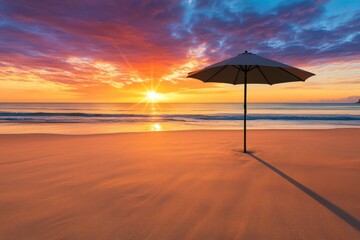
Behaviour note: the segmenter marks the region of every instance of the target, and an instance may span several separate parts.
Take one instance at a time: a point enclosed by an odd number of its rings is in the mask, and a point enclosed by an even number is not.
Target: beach
[[[248,130],[248,155],[242,152],[242,130],[206,130],[80,135],[40,134],[0,134],[0,238],[5,240],[20,239],[316,239],[360,239],[360,190],[360,157],[359,128],[318,130]]]

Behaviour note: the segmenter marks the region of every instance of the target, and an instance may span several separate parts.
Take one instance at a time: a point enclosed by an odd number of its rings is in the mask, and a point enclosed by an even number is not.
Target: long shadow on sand
[[[345,211],[331,202],[326,199],[310,189],[298,182],[275,167],[271,165],[265,161],[256,156],[252,153],[248,153],[248,155],[252,157],[256,160],[264,165],[282,177],[302,191],[319,203],[336,215],[343,220],[349,224],[358,231],[360,231],[360,222],[356,218]]]

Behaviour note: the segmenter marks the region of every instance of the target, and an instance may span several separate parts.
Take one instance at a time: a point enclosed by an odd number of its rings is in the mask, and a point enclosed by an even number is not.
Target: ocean
[[[0,103],[0,134],[38,133],[83,134],[106,133],[186,130],[199,129],[203,130],[210,129],[243,129],[243,103],[140,103],[136,104],[126,103]],[[360,127],[360,104],[342,103],[249,103],[248,108],[247,129],[323,129]]]

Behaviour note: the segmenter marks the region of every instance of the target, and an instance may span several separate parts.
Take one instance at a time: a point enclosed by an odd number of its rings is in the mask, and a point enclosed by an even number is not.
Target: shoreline
[[[0,133],[0,138],[1,136],[16,135],[38,135],[71,136],[90,136],[111,135],[134,134],[148,134],[155,133],[188,132],[238,132],[242,133],[244,131],[240,129],[176,129],[174,130],[167,130],[151,131],[117,132],[94,133],[86,133],[82,134],[70,133],[69,134],[65,133],[44,133],[40,132],[30,133]],[[247,129],[247,132],[270,131],[320,131],[343,130],[360,130],[360,127],[340,127],[336,128],[290,128],[292,129],[284,128],[278,129],[274,128],[270,129]]]

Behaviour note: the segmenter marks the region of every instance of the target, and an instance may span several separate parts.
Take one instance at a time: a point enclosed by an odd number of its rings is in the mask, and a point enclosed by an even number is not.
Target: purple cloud
[[[360,4],[354,3],[353,11],[348,12],[345,21],[338,14],[338,9],[331,9],[329,1],[308,1],[278,2],[267,9],[259,10],[248,1],[177,1],[173,0],[139,1],[117,1],[113,0],[97,1],[14,1],[6,0],[0,3],[0,66],[11,65],[20,68],[43,68],[68,71],[86,82],[85,69],[79,70],[66,60],[71,57],[87,58],[110,63],[119,68],[130,65],[147,75],[150,70],[150,63],[156,63],[161,70],[158,77],[162,74],[169,74],[178,65],[186,61],[193,49],[204,46],[202,57],[214,62],[246,50],[289,63],[304,64],[314,61],[331,61],[338,58],[354,59],[360,56]],[[78,83],[69,76],[59,76],[59,82],[74,84]],[[126,77],[119,77],[119,81],[127,81]],[[256,0],[260,6],[261,0]]]

